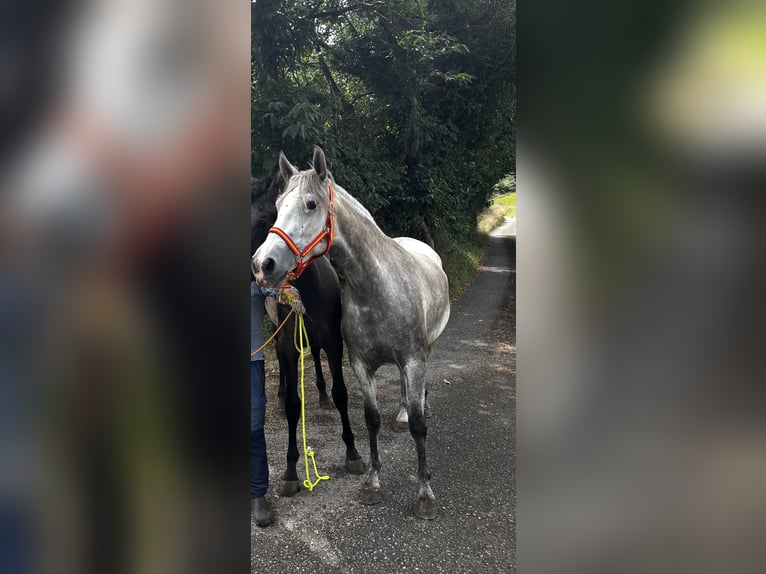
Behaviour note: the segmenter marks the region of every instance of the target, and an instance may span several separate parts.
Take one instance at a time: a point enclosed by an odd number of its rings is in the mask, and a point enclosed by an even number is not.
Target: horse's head
[[[282,177],[286,182],[285,190],[277,200],[277,208],[278,212],[274,228],[252,257],[258,283],[274,288],[284,283],[289,273],[294,271],[298,275],[312,258],[322,255],[329,249],[330,235],[328,227],[332,222],[330,200],[332,177],[327,168],[325,156],[320,147],[315,147],[311,169],[300,172],[287,159],[284,154],[280,153],[279,163]]]
[[[261,179],[251,178],[250,190],[251,196],[251,257],[267,237],[269,228],[275,223],[277,215],[276,202],[279,192],[278,175]]]

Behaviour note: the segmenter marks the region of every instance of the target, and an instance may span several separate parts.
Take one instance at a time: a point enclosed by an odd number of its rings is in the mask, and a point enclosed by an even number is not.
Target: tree
[[[399,0],[355,2],[351,0],[258,0],[253,3],[253,63],[252,152],[254,173],[273,171],[280,148],[294,158],[306,157],[316,142],[324,147],[337,179],[366,205],[388,233],[412,235],[430,242],[435,234],[464,236],[473,230],[476,215],[485,207],[493,184],[512,169],[515,157],[515,56],[514,3],[496,0]]]

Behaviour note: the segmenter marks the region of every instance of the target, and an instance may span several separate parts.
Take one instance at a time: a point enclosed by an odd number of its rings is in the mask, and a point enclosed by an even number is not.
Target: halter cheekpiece
[[[298,247],[286,232],[279,228],[274,226],[269,229],[269,233],[273,233],[279,236],[286,244],[295,256],[297,265],[294,271],[289,272],[287,277],[289,281],[297,279],[314,260],[327,254],[331,247],[334,237],[334,221],[333,216],[335,212],[334,199],[334,192],[332,182],[329,182],[329,206],[325,226],[313,240],[301,251]],[[327,244],[323,252],[306,260],[306,256],[320,243],[327,238]]]

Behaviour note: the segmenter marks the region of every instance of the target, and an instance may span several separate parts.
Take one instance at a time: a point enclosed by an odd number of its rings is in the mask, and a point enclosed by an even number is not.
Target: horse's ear
[[[319,146],[315,146],[314,149],[312,164],[313,164],[313,168],[318,175],[320,179],[320,181],[324,181],[327,176],[327,168],[325,155],[323,151]]]
[[[290,163],[282,151],[280,151],[279,157],[279,161],[280,173],[282,178],[285,182],[289,181],[290,177],[297,174],[298,170]]]

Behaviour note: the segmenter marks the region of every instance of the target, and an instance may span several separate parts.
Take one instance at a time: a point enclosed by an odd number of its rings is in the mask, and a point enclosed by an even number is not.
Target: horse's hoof
[[[427,498],[423,499],[419,498],[416,502],[414,512],[415,516],[420,519],[429,520],[435,519],[437,516],[437,509],[435,501]]]
[[[278,495],[284,497],[290,497],[295,496],[299,492],[300,488],[300,484],[298,480],[291,481],[287,481],[283,480],[280,485],[278,489]]]
[[[280,396],[278,400],[278,407],[280,411],[284,414],[286,407],[286,403],[284,397]]]
[[[382,497],[381,493],[379,489],[375,490],[371,488],[366,484],[363,485],[360,491],[360,502],[365,505],[373,505],[378,504],[382,501]]]
[[[346,470],[352,474],[358,475],[363,473],[365,469],[364,461],[360,458],[352,460],[347,459],[345,465]]]
[[[393,428],[394,432],[400,433],[409,432],[409,423],[406,421],[395,421],[394,424]]]
[[[319,401],[319,405],[320,409],[325,410],[334,410],[335,407],[328,397],[324,396],[326,397],[320,397]]]

